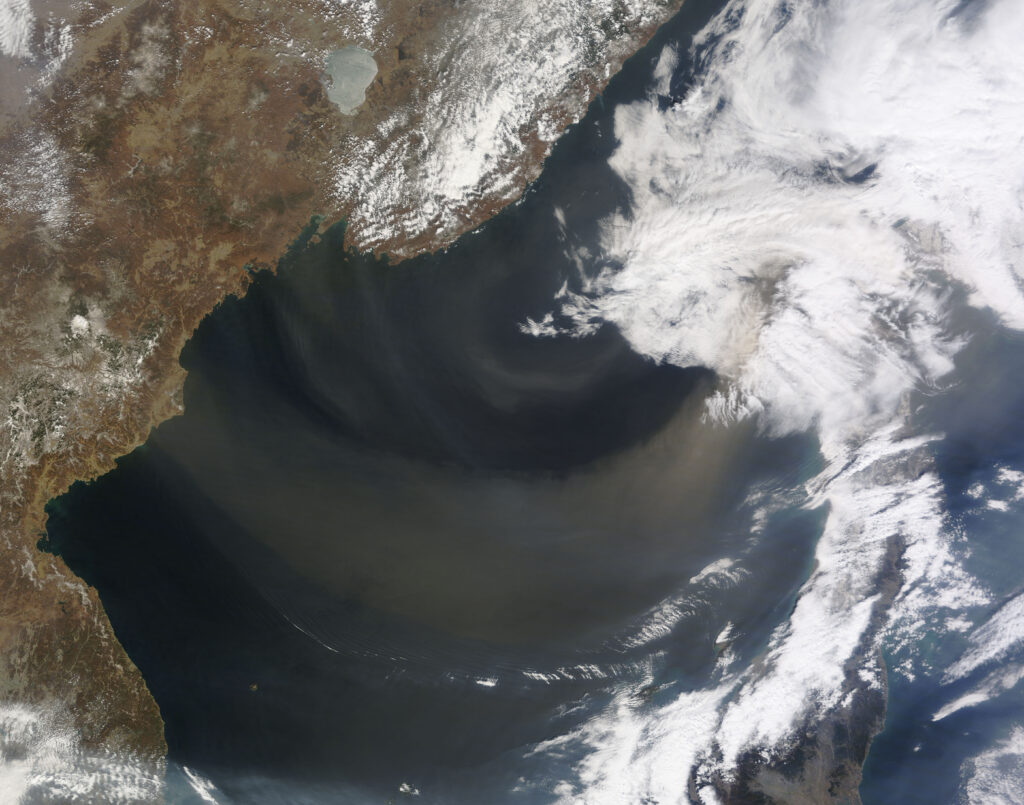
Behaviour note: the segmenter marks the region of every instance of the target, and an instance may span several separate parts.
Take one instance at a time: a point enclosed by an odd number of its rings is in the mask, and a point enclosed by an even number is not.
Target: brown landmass
[[[29,101],[7,109],[0,122],[0,532],[0,705],[37,706],[57,725],[75,731],[84,751],[139,757],[158,766],[166,750],[160,714],[143,681],[112,633],[95,591],[77,579],[59,559],[36,548],[45,526],[44,505],[75,481],[96,478],[142,441],[155,424],[180,412],[183,375],[177,355],[199,322],[225,295],[245,292],[248,266],[270,268],[314,215],[350,219],[349,243],[402,257],[443,247],[517,197],[538,173],[554,133],[576,118],[606,79],[680,3],[655,1],[656,13],[634,18],[623,11],[592,31],[593,53],[555,91],[539,90],[500,167],[505,180],[438,201],[426,224],[418,214],[431,188],[414,192],[419,160],[432,144],[417,142],[417,130],[444,111],[446,64],[465,56],[452,36],[468,6],[455,0],[396,0],[382,5],[373,43],[352,33],[366,28],[353,3],[325,12],[322,2],[254,3],[241,0],[139,0],[114,6],[99,2],[74,7],[74,48],[54,60],[55,76],[32,85]],[[325,52],[353,41],[371,46],[381,69],[357,115],[344,118],[326,99],[320,72]],[[360,196],[361,182],[411,186],[375,214]]]

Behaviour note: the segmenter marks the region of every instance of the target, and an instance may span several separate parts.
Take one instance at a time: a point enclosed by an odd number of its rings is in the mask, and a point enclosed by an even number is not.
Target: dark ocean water
[[[543,317],[561,288],[578,291],[584,279],[566,247],[564,230],[596,254],[599,221],[616,210],[629,214],[630,192],[607,164],[615,146],[614,107],[646,95],[661,48],[674,41],[683,55],[662,104],[677,102],[694,74],[686,43],[723,4],[692,1],[612,82],[582,122],[566,133],[524,199],[443,253],[395,265],[343,250],[343,225],[298,241],[275,275],[258,273],[244,299],[228,299],[207,317],[180,357],[188,373],[184,416],[165,423],[109,474],[50,503],[47,545],[98,590],[120,640],[141,670],[163,713],[172,763],[172,801],[190,801],[180,766],[212,780],[228,802],[386,803],[407,798],[445,804],[555,801],[558,783],[572,781],[579,756],[532,750],[576,728],[605,707],[616,691],[639,684],[638,710],[708,684],[722,647],[715,640],[730,623],[739,666],[762,654],[771,631],[787,619],[811,567],[826,511],[809,503],[804,483],[822,468],[813,436],[766,439],[748,423],[721,428],[702,422],[703,402],[718,380],[709,369],[655,363],[637,355],[613,325],[587,337],[531,337],[520,325]],[[1021,548],[1012,520],[980,508],[966,490],[994,479],[996,466],[1024,468],[1020,340],[981,317],[964,326],[979,334],[958,360],[958,385],[917,402],[914,430],[947,434],[935,452],[949,513],[976,537],[971,569],[1004,597],[1018,592]],[[1008,696],[933,723],[934,712],[977,681],[973,676],[950,687],[927,675],[912,681],[893,674],[887,726],[869,755],[863,791],[865,803],[954,801],[963,763],[1020,720],[1024,701]],[[740,560],[750,571],[739,585],[701,586],[701,572],[719,560]],[[963,648],[949,641],[916,647],[940,669]]]
[[[519,329],[529,315],[539,319],[560,287],[581,281],[561,239],[556,206],[578,235],[595,237],[597,219],[628,204],[628,193],[608,167],[613,106],[645,93],[653,61],[668,40],[685,41],[715,11],[715,4],[692,3],[626,68],[580,124],[563,139],[525,199],[443,254],[396,265],[343,251],[341,224],[314,243],[298,244],[277,275],[258,274],[244,300],[228,299],[206,319],[184,351],[186,414],[157,428],[146,443],[95,484],[78,484],[50,506],[49,545],[99,591],[119,638],[142,671],[164,715],[172,760],[198,770],[244,802],[261,786],[273,800],[388,801],[405,781],[436,802],[550,801],[555,782],[571,777],[572,757],[560,769],[530,761],[528,747],[567,731],[601,706],[615,686],[655,664],[664,689],[704,679],[715,660],[714,639],[728,621],[743,621],[746,650],[754,653],[785,614],[808,570],[821,513],[794,510],[771,524],[779,538],[761,559],[770,573],[705,608],[666,637],[634,646],[638,623],[709,563],[742,548],[750,514],[739,505],[754,484],[790,489],[817,469],[814,441],[758,439],[750,429],[715,429],[700,423],[701,401],[716,380],[710,371],[655,364],[637,355],[611,326],[588,338],[534,338]]]
[[[1024,471],[1024,423],[1019,414],[1024,408],[1024,337],[1003,328],[983,313],[972,313],[965,324],[974,335],[971,343],[957,359],[957,381],[941,395],[918,398],[917,426],[923,431],[945,434],[933,452],[944,489],[944,509],[970,539],[971,551],[965,568],[988,585],[996,602],[985,608],[980,621],[1007,600],[1023,592],[1024,543],[1021,539],[1019,510],[999,511],[987,507],[968,492],[976,483],[991,489],[997,482],[997,468]],[[1015,687],[936,721],[940,708],[975,688],[993,670],[990,663],[962,679],[946,684],[940,674],[967,647],[965,638],[930,639],[927,635],[913,651],[935,671],[910,679],[892,673],[885,728],[875,741],[867,761],[861,792],[865,803],[901,802],[910,803],[959,802],[966,763],[1006,738],[1024,719],[1024,691]],[[1008,666],[1024,660],[1024,653],[1019,645],[1000,661]],[[1012,785],[1002,802],[1015,801]],[[889,665],[897,664],[898,658],[888,656]],[[1004,770],[1012,777],[1012,766]]]

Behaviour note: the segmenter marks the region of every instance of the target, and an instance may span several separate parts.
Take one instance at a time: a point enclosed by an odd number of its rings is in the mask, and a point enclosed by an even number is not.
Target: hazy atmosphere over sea
[[[865,802],[1024,803],[1024,596],[1022,583],[1024,487],[1024,276],[1024,5],[1014,0],[687,3],[561,140],[524,199],[442,253],[394,265],[342,248],[343,223],[293,248],[276,275],[259,273],[245,298],[225,300],[185,347],[185,409],[107,475],[52,502],[46,545],[98,590],[115,630],[161,707],[171,754],[166,788],[172,802],[670,803],[740,801],[752,791],[793,802],[802,784],[766,773],[827,744],[840,762],[856,768],[874,732],[859,793]],[[46,757],[25,782],[51,796],[75,777]],[[44,757],[28,740],[17,751]]]

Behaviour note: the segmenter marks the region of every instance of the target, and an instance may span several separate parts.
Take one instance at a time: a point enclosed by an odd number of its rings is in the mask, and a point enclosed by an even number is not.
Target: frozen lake
[[[365,91],[377,73],[377,65],[371,53],[357,46],[347,46],[332,53],[326,63],[325,82],[329,99],[337,105],[342,114],[351,115],[365,100]]]

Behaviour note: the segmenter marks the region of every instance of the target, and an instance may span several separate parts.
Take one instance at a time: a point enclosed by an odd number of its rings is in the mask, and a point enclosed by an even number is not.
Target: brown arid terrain
[[[60,560],[36,548],[45,531],[44,505],[75,481],[95,478],[143,441],[152,426],[181,411],[180,349],[203,317],[226,295],[245,292],[248,266],[271,268],[312,217],[349,220],[349,245],[401,257],[442,248],[521,195],[563,127],[578,117],[611,74],[680,4],[679,0],[537,0],[516,11],[536,24],[524,25],[509,11],[451,0],[292,0],[280,4],[237,0],[143,0],[114,5],[99,0],[84,4],[38,3],[16,20],[0,18],[0,40],[8,42],[0,63],[0,353],[0,580],[0,711],[27,736],[60,733],[84,756],[145,759],[158,776],[165,748],[160,714],[139,674],[116,641],[94,590],[75,578]],[[327,100],[321,76],[327,53],[351,42],[372,51],[379,69],[362,108],[345,117]]]

